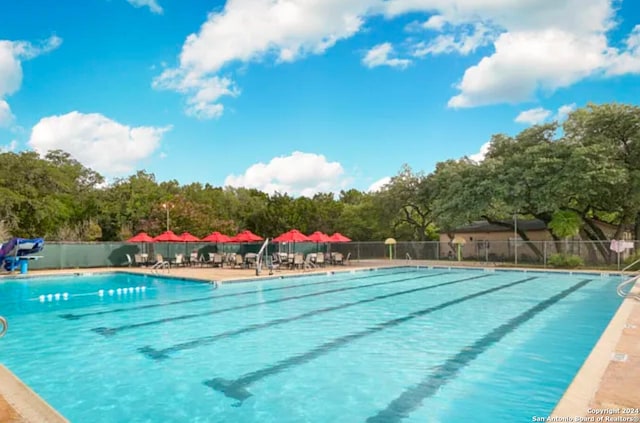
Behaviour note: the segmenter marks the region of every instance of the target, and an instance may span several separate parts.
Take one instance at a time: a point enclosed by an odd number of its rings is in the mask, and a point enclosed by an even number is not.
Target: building
[[[504,221],[505,225],[494,224],[483,221],[476,221],[468,225],[462,226],[446,233],[441,233],[439,249],[441,258],[455,258],[457,254],[457,246],[453,239],[461,242],[461,252],[463,258],[491,261],[506,260],[513,258],[517,249],[519,261],[539,261],[540,255],[548,255],[567,250],[569,253],[584,256],[597,253],[598,248],[602,251],[608,251],[609,247],[608,243],[590,243],[582,240],[578,235],[567,241],[555,242],[545,223],[537,219],[517,219],[518,228],[525,231],[530,241],[528,244],[515,235],[512,225],[514,221]],[[597,225],[609,239],[616,233],[617,226],[602,222],[596,222]],[[625,230],[622,239],[631,240],[633,235],[630,230]]]

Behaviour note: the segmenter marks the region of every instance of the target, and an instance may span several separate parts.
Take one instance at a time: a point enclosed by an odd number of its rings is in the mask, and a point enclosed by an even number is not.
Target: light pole
[[[163,203],[163,207],[166,211],[166,224],[167,230],[168,232],[170,228],[169,223],[169,209],[172,208],[173,208],[173,204],[169,203]]]

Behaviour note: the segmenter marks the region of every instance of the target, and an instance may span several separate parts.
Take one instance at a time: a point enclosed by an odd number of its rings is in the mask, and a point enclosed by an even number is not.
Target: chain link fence
[[[470,241],[460,246],[447,242],[430,241],[424,242],[398,242],[394,245],[386,245],[382,242],[355,242],[326,244],[308,243],[270,244],[268,252],[280,251],[309,253],[314,252],[339,252],[353,260],[392,259],[469,261],[485,263],[548,266],[553,265],[553,257],[558,254],[567,254],[579,257],[586,266],[620,269],[635,259],[640,258],[640,241],[629,241],[627,249],[618,254],[610,249],[610,241],[603,242],[583,241],[535,241],[527,242],[520,240],[518,242],[508,241]],[[128,265],[127,253],[132,259],[137,253],[147,253],[152,260],[157,254],[161,254],[165,259],[180,254],[188,255],[193,251],[197,251],[199,256],[214,252],[234,252],[242,254],[249,252],[258,252],[261,244],[158,243],[138,244],[119,242],[71,243],[48,242],[40,255],[41,259],[30,262],[30,269],[63,269],[105,267],[119,267]]]
[[[625,250],[619,253],[611,251],[611,241],[534,241],[528,242],[520,240],[516,241],[471,241],[459,246],[448,242],[429,241],[425,242],[399,242],[391,247],[381,242],[355,242],[331,245],[331,250],[351,255],[351,259],[359,260],[389,258],[419,260],[432,260],[469,261],[485,263],[551,266],[554,261],[554,256],[561,254],[579,257],[582,263],[587,266],[613,268],[620,269],[634,260],[640,258],[640,241],[627,241]]]

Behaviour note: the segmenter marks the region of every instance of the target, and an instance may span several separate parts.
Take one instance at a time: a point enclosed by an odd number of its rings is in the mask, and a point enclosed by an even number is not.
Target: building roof
[[[513,231],[513,228],[490,223],[483,220],[481,221],[475,221],[470,224],[453,229],[450,233],[467,233],[490,232],[502,232]],[[518,219],[517,222],[519,228],[526,231],[545,230],[547,229],[546,225],[542,220],[536,219]],[[506,224],[512,225],[514,220],[501,220]]]

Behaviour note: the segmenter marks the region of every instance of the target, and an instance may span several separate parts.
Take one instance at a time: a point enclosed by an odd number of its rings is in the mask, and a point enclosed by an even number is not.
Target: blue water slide
[[[22,257],[22,261],[26,261],[28,256],[42,251],[44,247],[44,239],[42,238],[29,239],[19,238],[13,238],[0,246],[0,263],[6,270],[11,271],[17,267]]]

